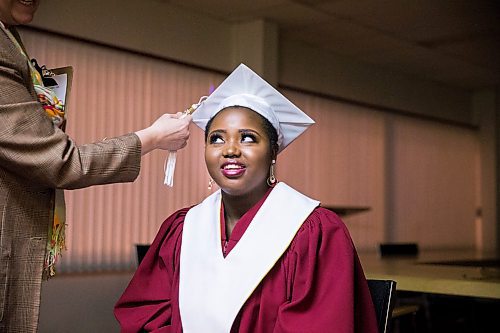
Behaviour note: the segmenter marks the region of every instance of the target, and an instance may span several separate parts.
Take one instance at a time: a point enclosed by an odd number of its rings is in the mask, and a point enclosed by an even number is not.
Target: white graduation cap
[[[220,111],[227,107],[236,106],[246,107],[258,113],[270,121],[278,133],[279,153],[315,122],[272,86],[244,64],[240,64],[213,92],[207,99],[203,101],[193,114],[193,122],[203,130],[205,130],[207,122]]]

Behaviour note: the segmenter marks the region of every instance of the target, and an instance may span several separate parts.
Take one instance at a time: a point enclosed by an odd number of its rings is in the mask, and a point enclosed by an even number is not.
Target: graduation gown
[[[354,246],[347,229],[338,216],[326,209],[317,207],[305,220],[288,248],[246,301],[234,321],[231,332],[297,332],[377,333],[377,325],[374,310],[366,280]],[[121,326],[121,332],[157,332],[182,333],[182,325],[179,307],[179,266],[184,218],[190,208],[184,208],[171,215],[162,225],[148,252],[115,307],[115,315]],[[221,210],[221,250],[225,256],[235,247],[266,198],[264,197],[238,221],[230,237],[226,241],[223,214]]]

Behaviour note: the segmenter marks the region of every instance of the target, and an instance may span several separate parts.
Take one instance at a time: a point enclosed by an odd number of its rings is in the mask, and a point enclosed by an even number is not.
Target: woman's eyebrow
[[[218,133],[227,133],[227,131],[222,129],[216,129],[214,130],[209,132],[209,136],[210,135]]]
[[[238,129],[238,133],[253,133],[260,136],[261,134],[260,132],[254,129],[242,128],[243,129]],[[214,130],[209,132],[208,136],[210,136],[216,134],[227,134],[227,130],[223,129],[216,129]]]
[[[237,131],[241,133],[246,132],[252,132],[258,134],[260,133],[256,130],[254,129],[250,129],[242,128],[244,129],[240,129]]]

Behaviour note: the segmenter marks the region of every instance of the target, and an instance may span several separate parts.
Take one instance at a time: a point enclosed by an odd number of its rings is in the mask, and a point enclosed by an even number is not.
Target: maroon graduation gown
[[[231,332],[256,332],[323,333],[327,332],[346,333],[377,333],[377,324],[371,297],[363,271],[355,249],[347,229],[338,216],[326,209],[319,207],[313,211],[300,228],[290,246],[245,303],[235,320]],[[124,293],[116,304],[114,312],[123,333],[142,332],[157,332],[182,333],[182,327],[179,308],[179,262],[184,218],[189,208],[184,208],[171,215],[162,225],[155,239]],[[236,245],[265,199],[265,197],[238,221],[227,243],[222,229],[221,251],[227,255]],[[220,226],[224,229],[224,222],[222,217]]]

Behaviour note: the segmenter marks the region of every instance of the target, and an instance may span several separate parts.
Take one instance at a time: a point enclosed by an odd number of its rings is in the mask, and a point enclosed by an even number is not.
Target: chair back
[[[419,247],[417,243],[380,243],[379,246],[380,257],[399,256],[405,256],[414,257],[418,256],[419,252]]]
[[[390,327],[390,323],[392,316],[392,312],[394,305],[396,294],[396,281],[389,280],[368,279],[368,284],[375,309],[379,331],[379,333],[385,333],[389,332]]]
[[[136,248],[136,252],[138,265],[139,265],[146,254],[150,246],[149,244],[136,244],[135,246]]]

